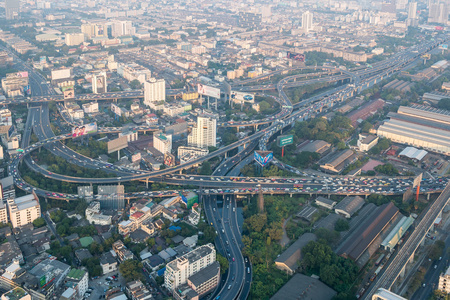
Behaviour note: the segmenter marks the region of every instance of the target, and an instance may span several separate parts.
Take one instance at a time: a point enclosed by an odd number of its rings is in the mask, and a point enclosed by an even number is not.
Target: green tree
[[[39,228],[39,227],[43,227],[45,224],[46,226],[46,224],[45,220],[41,217],[38,218],[33,221],[33,223],[34,227]]]
[[[120,264],[119,269],[120,272],[127,282],[129,281],[136,280],[141,280],[143,279],[142,268],[142,263],[136,260],[126,260]]]
[[[229,263],[227,259],[221,255],[219,254],[216,255],[216,260],[219,262],[220,266],[220,270],[221,274],[223,274],[227,271],[229,267]]]
[[[442,109],[449,110],[450,110],[450,98],[443,98],[445,99],[441,99],[438,103],[438,107]]]
[[[212,169],[210,163],[208,161],[204,161],[202,164],[202,165],[199,172],[200,175],[211,175],[212,173]]]
[[[348,230],[349,228],[349,222],[347,220],[343,219],[338,219],[336,223],[335,224],[335,230],[339,232]]]

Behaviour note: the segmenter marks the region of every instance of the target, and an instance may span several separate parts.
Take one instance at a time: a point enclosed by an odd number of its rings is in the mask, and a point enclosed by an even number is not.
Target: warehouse
[[[399,212],[398,208],[391,202],[380,206],[367,218],[361,224],[344,243],[339,249],[337,254],[346,258],[350,258],[357,261],[370,246],[380,234],[391,222],[398,214]]]
[[[412,224],[414,220],[412,217],[408,217],[404,216],[396,226],[391,230],[389,234],[383,241],[381,245],[385,250],[389,250],[391,253],[394,249],[394,248]]]
[[[390,120],[386,122],[378,128],[377,135],[387,138],[395,142],[422,148],[435,152],[450,155],[450,112],[445,110],[440,110],[424,106],[416,105],[412,107],[400,107],[397,113],[388,113]]]
[[[330,154],[328,157],[325,157],[323,162],[321,162],[320,167],[323,171],[330,173],[338,174],[343,171],[344,168],[355,161],[357,157],[353,151],[349,149],[345,149],[347,150],[342,150],[335,153]]]
[[[349,218],[360,209],[364,204],[364,199],[358,196],[350,197],[352,196],[347,196],[334,207],[335,211],[335,213],[344,216],[345,218]]]
[[[293,274],[298,267],[298,263],[301,258],[301,249],[305,246],[310,242],[316,240],[315,234],[311,233],[305,233],[299,237],[297,241],[295,242],[288,248],[277,258],[275,260],[275,264],[278,269],[285,271],[290,274]]]

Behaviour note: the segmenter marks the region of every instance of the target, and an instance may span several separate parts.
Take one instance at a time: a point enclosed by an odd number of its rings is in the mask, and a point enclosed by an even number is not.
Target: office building
[[[47,258],[32,268],[29,272],[32,275],[38,280],[39,284],[39,292],[48,295],[49,297],[53,294],[55,290],[62,286],[65,278],[69,272],[71,268],[70,266],[64,263],[54,259]]]
[[[100,203],[101,209],[106,209],[121,210],[125,207],[124,190],[124,185],[113,185],[109,186],[105,185],[106,186],[98,186],[98,197],[97,199]]]
[[[438,23],[446,25],[448,21],[448,8],[447,3],[441,2],[439,3],[434,3],[429,5],[429,10],[428,23]]]
[[[216,119],[205,115],[206,116],[198,116],[196,124],[192,129],[191,133],[188,137],[188,146],[192,146],[201,148],[214,147],[216,146],[216,132],[217,130]]]
[[[5,0],[5,16],[7,20],[18,19],[19,15],[20,7],[20,0]]]
[[[164,274],[164,279],[165,285],[167,289],[173,292],[179,285],[185,284],[188,280],[188,278],[197,273],[201,270],[212,264],[216,261],[216,251],[213,245],[210,243],[199,247],[169,263],[166,266],[166,270]]]
[[[68,46],[76,46],[82,44],[84,41],[85,37],[83,33],[66,33],[65,36],[65,44]]]
[[[0,109],[0,125],[5,126],[12,125],[12,115],[10,110],[6,108],[2,109]]]
[[[153,145],[155,149],[156,149],[163,154],[170,153],[171,153],[172,149],[172,135],[170,134],[164,134],[160,132],[155,132],[153,135]]]
[[[447,294],[449,294],[450,292],[450,266],[446,271],[446,272],[440,275],[439,278],[438,290],[439,290]]]
[[[407,26],[411,26],[415,27],[418,26],[417,9],[417,2],[410,2],[408,6],[408,11]]]
[[[0,201],[0,223],[6,224],[8,221],[7,207],[5,203],[2,202],[4,201]]]
[[[92,201],[86,209],[85,211],[86,219],[87,219],[89,223],[97,225],[110,225],[112,217],[111,216],[102,214],[100,210],[100,202],[96,201]]]
[[[144,85],[144,104],[149,106],[151,104],[155,102],[158,102],[165,101],[166,97],[165,84],[165,80],[163,79],[159,79],[151,78],[150,80],[145,82]]]
[[[88,272],[84,270],[75,269],[71,269],[67,275],[65,282],[65,286],[68,288],[72,288],[75,292],[76,293],[76,297],[75,298],[79,299],[83,298],[83,297],[86,292],[88,288],[88,281],[89,279]]]
[[[114,21],[111,25],[111,33],[112,37],[116,37],[134,35],[136,31],[134,27],[132,26],[132,22],[130,21]]]
[[[12,73],[6,74],[6,77],[2,78],[1,82],[2,86],[2,88],[7,97],[11,97],[19,95],[22,95],[26,86],[28,86],[29,82],[28,73],[26,72],[19,72],[17,73]]]
[[[309,31],[313,30],[313,13],[306,11],[306,12],[302,14],[302,28],[305,32],[309,32]]]
[[[98,74],[94,74],[92,77],[92,90],[94,94],[106,93],[107,91],[107,77],[105,72],[102,72]]]
[[[173,291],[174,298],[178,300],[198,299],[205,295],[214,289],[218,285],[220,277],[220,264],[216,261],[210,265],[188,278],[187,283],[180,285],[175,289]]]
[[[23,226],[32,223],[35,219],[39,218],[41,214],[39,200],[36,194],[34,192],[28,195],[13,199],[7,199],[10,222],[14,228]]]
[[[390,291],[383,288],[379,288],[376,293],[372,296],[371,300],[407,300],[407,299],[396,294]]]
[[[411,107],[401,106],[396,113],[388,113],[389,120],[385,122],[377,129],[377,135],[383,137],[387,138],[394,142],[421,148],[446,155],[450,155],[450,129],[448,124],[450,124],[450,117],[446,111],[431,108],[428,106],[414,105]]]

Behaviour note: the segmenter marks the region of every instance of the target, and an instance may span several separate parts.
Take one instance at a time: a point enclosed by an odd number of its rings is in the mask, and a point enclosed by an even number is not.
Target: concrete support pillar
[[[147,176],[146,181],[146,189],[148,189],[149,178]]]
[[[182,174],[182,170],[180,170],[179,174],[181,175]]]
[[[413,263],[414,262],[414,258],[415,252],[413,252],[408,261],[408,263]]]
[[[430,193],[428,193],[427,196],[427,200],[430,200]]]
[[[291,193],[289,194],[292,199],[293,194]]]
[[[229,158],[228,157],[228,153],[226,151],[225,153],[225,159]]]
[[[399,275],[399,277],[404,277],[405,275],[406,264],[402,269]]]

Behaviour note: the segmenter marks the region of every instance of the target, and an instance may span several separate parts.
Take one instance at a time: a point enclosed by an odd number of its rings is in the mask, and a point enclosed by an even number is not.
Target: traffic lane
[[[448,264],[448,259],[449,257],[447,252],[445,250],[441,260],[436,261],[432,263],[432,265],[427,272],[424,279],[425,287],[421,286],[414,294],[411,298],[411,300],[417,300],[426,299],[430,296],[433,291],[437,286],[439,281],[439,277],[442,272],[445,272]],[[448,249],[450,246],[450,236],[448,236],[445,241],[445,249]],[[433,267],[436,266],[436,268]]]
[[[232,241],[236,240],[233,229],[234,225],[231,221],[231,215],[234,214],[230,201],[230,197],[226,201],[225,216],[224,216],[227,221],[227,236],[230,246],[231,251],[231,255],[230,264],[234,265],[237,272],[232,275],[235,277],[235,281],[232,280],[232,286],[231,290],[235,291],[238,293],[244,280],[243,275],[243,259],[242,254],[237,244]]]

